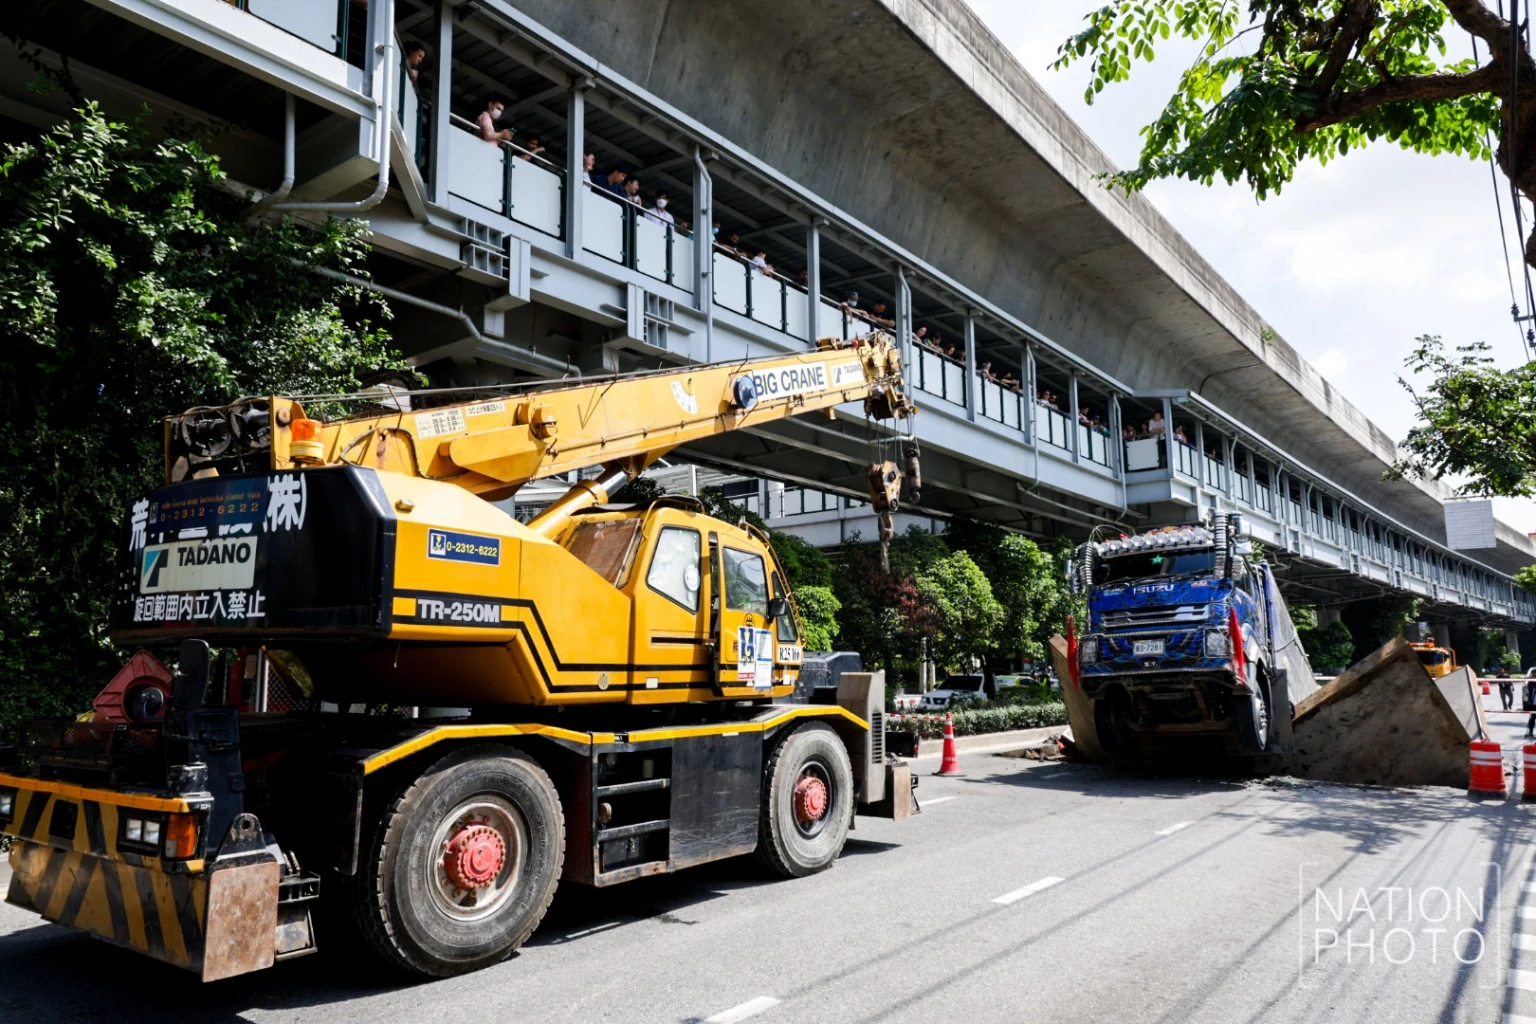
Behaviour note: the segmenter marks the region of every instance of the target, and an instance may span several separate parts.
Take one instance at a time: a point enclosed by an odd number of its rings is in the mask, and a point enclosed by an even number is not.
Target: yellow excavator
[[[0,828],[12,838],[10,904],[217,980],[317,950],[315,908],[326,899],[385,963],[414,975],[451,976],[504,960],[535,930],[561,879],[600,887],[749,852],[786,877],[824,870],[838,858],[856,813],[901,818],[916,811],[910,768],[885,753],[879,673],[810,680],[794,598],[767,536],[747,523],[712,519],[695,498],[665,496],[636,505],[611,504],[614,493],[679,444],[856,402],[872,420],[913,416],[895,342],[881,334],[794,354],[523,388],[260,398],[186,412],[165,421],[165,485],[128,509],[125,564],[111,624],[119,644],[179,645],[174,671],[141,650],[78,720],[31,722],[20,749],[0,747]],[[917,481],[911,446],[906,467],[881,459],[870,464],[871,502],[885,520]],[[524,523],[500,506],[530,481],[565,477],[569,489]]]

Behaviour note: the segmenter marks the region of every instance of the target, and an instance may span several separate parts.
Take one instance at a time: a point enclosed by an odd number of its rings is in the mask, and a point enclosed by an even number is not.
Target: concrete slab
[[[1483,705],[1479,680],[1469,667],[1463,666],[1448,675],[1433,680],[1439,696],[1445,702],[1447,710],[1453,715],[1462,735],[1469,744],[1472,739],[1489,736],[1489,724]]]
[[[1061,682],[1061,691],[1067,708],[1073,743],[1084,756],[1092,761],[1106,761],[1107,756],[1098,739],[1094,721],[1091,701],[1073,684],[1068,662],[1065,639],[1058,635],[1052,637],[1049,643],[1052,661],[1057,677]]]
[[[1328,684],[1299,703],[1293,725],[1296,745],[1294,753],[1264,759],[1260,767],[1267,772],[1321,781],[1379,785],[1436,785],[1466,788],[1469,771],[1468,741],[1477,729],[1486,730],[1486,722],[1477,703],[1459,695],[1463,680],[1441,686],[1425,672],[1408,643],[1399,637],[1366,657]]]

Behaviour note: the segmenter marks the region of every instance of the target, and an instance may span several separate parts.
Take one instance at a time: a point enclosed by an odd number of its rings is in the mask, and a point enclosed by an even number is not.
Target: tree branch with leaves
[[[1134,191],[1154,180],[1180,177],[1204,183],[1244,181],[1261,199],[1281,190],[1304,160],[1329,161],[1379,138],[1425,154],[1455,153],[1480,160],[1492,155],[1520,193],[1536,201],[1536,70],[1519,29],[1478,0],[1115,0],[1087,15],[1087,27],[1061,44],[1054,69],[1090,60],[1089,104],[1108,85],[1129,80],[1135,63],[1153,61],[1157,46],[1174,36],[1197,43],[1200,49],[1157,119],[1142,129],[1143,147],[1136,167],[1110,175],[1113,184]],[[1448,31],[1465,31],[1479,43],[1478,57],[1447,60]],[[1525,246],[1526,260],[1536,266],[1536,232]]]

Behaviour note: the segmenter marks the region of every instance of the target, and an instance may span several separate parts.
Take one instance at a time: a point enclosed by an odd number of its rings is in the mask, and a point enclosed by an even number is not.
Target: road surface
[[[213,1022],[736,1022],[1168,1022],[1498,1022],[1505,1013],[1536,1019],[1536,938],[1521,939],[1520,923],[1536,934],[1536,890],[1531,860],[1536,804],[1470,802],[1460,791],[1375,789],[1295,782],[1148,774],[972,754],[962,758],[967,778],[932,778],[936,759],[920,760],[924,814],[903,824],[862,819],[842,861],[823,875],[789,882],[769,882],[748,862],[732,862],[598,892],[566,888],[532,942],[513,959],[484,973],[440,982],[408,984],[378,972],[361,975],[325,954],[212,986],[0,906],[0,1021]],[[1512,717],[1495,727],[1516,755],[1525,721]]]

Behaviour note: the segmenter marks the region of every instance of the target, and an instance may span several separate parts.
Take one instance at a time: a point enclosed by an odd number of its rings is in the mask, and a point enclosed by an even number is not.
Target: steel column
[[[443,0],[439,0],[435,12],[436,60],[431,81],[430,189],[433,200],[439,206],[447,206],[449,169],[448,150],[451,127],[450,119],[451,105],[453,34],[452,8]]]
[[[965,349],[965,377],[964,400],[969,421],[974,422],[977,417],[977,400],[978,389],[975,328],[975,311],[968,311],[965,316],[963,327],[963,337]]]
[[[1078,420],[1079,396],[1078,377],[1074,372],[1069,379],[1069,408],[1067,412],[1067,428],[1069,444],[1073,462],[1076,463],[1080,461]]]
[[[807,340],[814,347],[820,335],[818,318],[819,314],[821,286],[820,261],[820,243],[819,218],[813,215],[808,224],[806,232],[807,302]]]
[[[584,80],[577,80],[568,94],[566,136],[567,161],[563,212],[567,258],[577,259],[583,251],[583,217],[588,191],[586,172],[584,168],[585,142],[585,90],[588,83]]]

